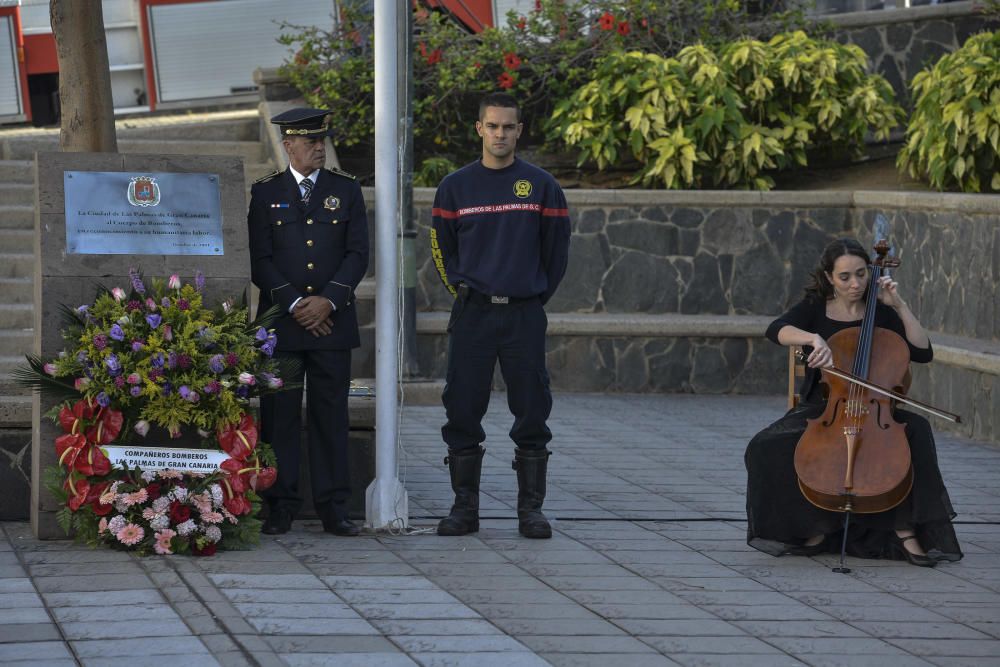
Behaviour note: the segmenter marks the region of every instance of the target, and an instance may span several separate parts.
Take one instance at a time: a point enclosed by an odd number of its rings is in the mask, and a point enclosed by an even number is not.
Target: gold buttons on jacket
[[[306,222],[307,225],[311,225],[314,223],[313,219],[307,219]]]
[[[339,220],[337,219],[333,219],[331,222],[331,224],[338,224]]]
[[[314,243],[312,239],[310,239],[306,241],[306,245],[310,247],[311,247],[315,244]]]
[[[283,221],[281,220],[277,220],[276,222],[276,226],[281,226],[283,223]]]
[[[314,288],[311,286],[306,286],[305,291],[310,294],[314,291]]]
[[[311,262],[310,262],[306,264],[307,269],[311,270],[314,268],[314,264]]]

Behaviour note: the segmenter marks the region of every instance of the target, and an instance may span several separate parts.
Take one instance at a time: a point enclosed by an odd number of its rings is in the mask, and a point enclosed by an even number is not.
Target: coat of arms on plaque
[[[130,179],[128,190],[128,202],[134,206],[155,206],[159,204],[160,200],[160,190],[158,185],[153,177],[143,176],[137,176]]]

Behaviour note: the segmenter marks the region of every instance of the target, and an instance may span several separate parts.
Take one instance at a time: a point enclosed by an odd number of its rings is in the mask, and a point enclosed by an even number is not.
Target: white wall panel
[[[19,115],[23,113],[16,48],[14,41],[14,29],[12,17],[5,16],[0,19],[0,116],[10,116]]]
[[[152,6],[149,11],[154,55],[158,101],[167,102],[230,96],[234,89],[253,87],[252,74],[257,67],[276,67],[283,63],[289,53],[289,48],[275,41],[281,32],[279,23],[283,21],[296,25],[314,25],[328,30],[332,24],[333,0],[297,0],[293,2],[276,2],[272,0],[214,0],[216,1]]]

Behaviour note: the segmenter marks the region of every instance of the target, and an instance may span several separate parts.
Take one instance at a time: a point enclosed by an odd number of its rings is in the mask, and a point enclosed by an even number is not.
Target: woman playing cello
[[[830,243],[823,252],[802,300],[772,323],[765,334],[771,341],[786,346],[803,345],[808,367],[801,390],[802,401],[786,415],[756,435],[747,446],[745,461],[748,473],[747,504],[749,545],[777,557],[784,554],[807,555],[839,551],[844,514],[821,509],[807,501],[800,489],[793,463],[796,446],[810,420],[822,415],[826,406],[818,369],[833,366],[833,356],[826,340],[842,329],[859,326],[865,310],[870,275],[868,253],[855,239],[842,239]],[[956,561],[963,558],[951,521],[955,515],[939,470],[933,435],[929,422],[922,416],[896,408],[892,417],[904,426],[912,460],[913,489],[902,503],[884,512],[852,515],[847,551],[857,557],[904,559],[915,565],[932,566],[941,561]],[[880,277],[874,325],[896,332],[906,341],[912,362],[929,363],[934,356],[928,336],[899,293],[897,283],[887,276]]]

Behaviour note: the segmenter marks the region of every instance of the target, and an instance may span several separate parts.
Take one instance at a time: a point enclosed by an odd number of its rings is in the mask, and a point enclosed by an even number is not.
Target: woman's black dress
[[[823,534],[832,537],[826,541],[831,552],[839,552],[844,514],[820,509],[807,501],[799,489],[794,468],[794,450],[807,425],[806,420],[820,416],[826,408],[817,369],[808,369],[800,393],[803,398],[799,405],[755,436],[748,445],[745,455],[748,478],[747,495],[748,545],[775,556],[794,551],[812,536]],[[892,558],[895,530],[912,528],[927,553],[940,559],[958,561],[962,555],[951,521],[955,515],[940,473],[932,430],[928,421],[917,414],[897,409],[894,413],[895,420],[903,424],[910,447],[914,479],[911,493],[905,501],[893,509],[878,514],[852,514],[848,534],[848,554],[871,558]],[[771,324],[765,335],[776,344],[778,331],[787,324],[820,335],[826,340],[842,329],[860,325],[860,321],[844,322],[826,318],[826,303],[803,300]],[[892,330],[906,339],[903,323],[892,308],[878,302],[874,325]],[[923,349],[909,345],[912,362],[927,363],[934,357],[931,347]]]

